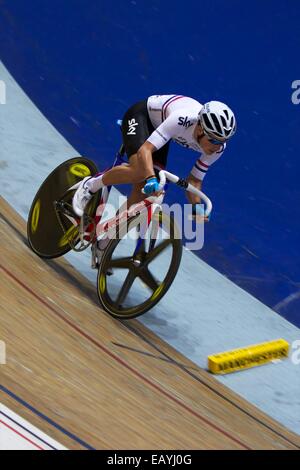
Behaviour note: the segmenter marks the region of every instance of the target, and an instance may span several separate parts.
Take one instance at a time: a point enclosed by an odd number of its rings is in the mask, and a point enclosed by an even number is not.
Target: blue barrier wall
[[[200,0],[174,1],[118,0],[113,3],[96,0],[30,0],[0,0],[0,58],[21,86],[53,124],[81,153],[95,159],[101,168],[108,166],[120,141],[120,134],[114,123],[132,103],[151,94],[177,93],[195,97],[201,102],[213,99],[224,100],[235,110],[238,120],[238,131],[221,160],[209,171],[204,188],[214,202],[215,209],[211,223],[207,225],[205,246],[199,255],[218,270],[294,323],[300,325],[298,310],[300,306],[299,282],[300,278],[299,254],[300,202],[299,178],[300,144],[299,140],[300,106],[292,103],[292,82],[300,78],[298,55],[300,50],[300,3],[296,0],[281,2],[273,0],[255,0],[247,4],[241,0]],[[173,144],[169,161],[169,170],[186,176],[197,154]],[[170,203],[182,197],[175,187],[169,194]],[[296,91],[294,102],[300,96]]]

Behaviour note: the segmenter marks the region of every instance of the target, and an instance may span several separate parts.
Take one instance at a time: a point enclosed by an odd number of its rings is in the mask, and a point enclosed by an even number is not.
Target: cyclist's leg
[[[138,160],[137,152],[154,130],[148,114],[147,105],[147,101],[143,100],[130,107],[125,114],[122,121],[122,133],[125,150],[129,163],[117,166],[105,172],[105,175],[90,179],[87,184],[90,191],[95,192],[101,188],[104,184],[108,185],[132,183],[137,184],[143,181],[144,177],[143,172]],[[105,180],[102,182],[102,177]]]
[[[138,162],[137,152],[154,130],[149,117],[147,107],[147,101],[145,100],[134,104],[125,114],[122,123],[122,131],[124,144],[126,153],[129,158],[129,163],[124,165],[116,166],[103,174],[96,177],[88,177],[82,180],[74,195],[72,203],[74,211],[78,216],[82,216],[85,208],[92,196],[104,186],[107,185],[131,183],[136,184],[142,182],[144,178],[143,172]]]
[[[117,166],[97,177],[88,178],[82,182],[82,186],[79,187],[73,198],[73,208],[78,215],[82,215],[85,206],[94,193],[101,189],[105,185],[132,183],[134,184],[133,193],[129,200],[130,205],[145,198],[140,191],[144,178],[144,174],[137,153],[139,149],[145,142],[152,133],[154,129],[149,117],[147,107],[147,101],[145,100],[134,104],[125,114],[122,123],[122,127],[123,141],[129,162],[128,164]],[[159,162],[165,167],[166,162],[166,157],[168,152],[169,144],[166,144],[163,148],[153,154],[153,160]],[[105,181],[102,180],[105,174]]]
[[[154,170],[157,177],[159,176],[159,171],[166,168],[167,163],[167,159],[169,148],[169,143],[160,149],[153,154],[153,158]],[[120,211],[126,209],[126,205],[128,209],[131,205],[139,202],[145,199],[148,196],[142,193],[145,182],[143,181],[138,183],[133,184],[131,193],[128,198],[127,203],[121,207]],[[136,155],[133,155],[129,160],[134,160],[134,164],[138,164],[138,159]]]
[[[126,153],[128,157],[129,163],[128,167],[116,167],[106,173],[111,178],[114,170],[113,177],[117,176],[122,178],[122,180],[115,183],[108,183],[111,184],[116,184],[132,182],[133,186],[132,194],[130,197],[130,202],[133,203],[145,199],[145,196],[140,192],[144,184],[144,173],[140,159],[137,153],[141,146],[146,142],[148,138],[155,130],[150,120],[147,107],[147,101],[145,100],[135,105],[126,112],[122,122],[122,127],[123,141]],[[156,175],[158,176],[158,171],[166,167],[169,148],[169,142],[152,155]],[[129,171],[134,176],[130,182],[127,178],[131,176],[130,175]],[[132,126],[136,124],[133,135],[132,132]],[[117,173],[120,168],[123,174]],[[138,194],[142,194],[139,199]]]
[[[170,142],[166,143],[162,148],[157,151],[153,153],[153,164],[156,176],[158,177],[159,173],[160,170],[165,169],[166,169],[167,165],[167,161],[170,144]]]
[[[143,178],[140,174],[138,163],[138,159],[137,154],[132,155],[128,164],[124,164],[114,167],[103,174],[89,179],[86,183],[89,190],[94,193],[101,189],[103,186],[108,185],[126,184],[131,183],[136,184],[142,182]],[[103,181],[103,176],[105,176],[105,181]]]

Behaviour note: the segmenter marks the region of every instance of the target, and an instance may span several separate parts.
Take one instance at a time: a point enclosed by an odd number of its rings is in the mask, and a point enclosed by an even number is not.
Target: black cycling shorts
[[[139,149],[145,142],[155,129],[152,124],[149,117],[147,107],[147,100],[143,100],[135,104],[126,111],[122,121],[122,129],[123,141],[128,160],[132,155],[136,154]],[[157,151],[153,153],[153,162],[156,170],[165,168],[167,163],[167,157],[169,149],[169,142]]]

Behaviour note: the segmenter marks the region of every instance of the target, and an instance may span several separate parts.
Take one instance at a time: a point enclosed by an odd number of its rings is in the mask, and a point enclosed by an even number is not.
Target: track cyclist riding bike
[[[182,253],[182,234],[173,215],[164,210],[162,204],[168,183],[176,184],[185,190],[189,201],[193,206],[193,217],[198,223],[208,219],[212,210],[212,201],[201,190],[202,181],[210,165],[222,155],[227,141],[236,131],[236,122],[232,111],[223,103],[212,101],[203,105],[191,98],[175,95],[156,95],[134,105],[126,112],[122,122],[123,142],[110,169],[100,174],[95,163],[85,157],[74,157],[62,163],[52,171],[42,183],[33,200],[28,217],[27,230],[29,245],[36,254],[43,258],[57,258],[73,250],[79,253],[91,247],[91,267],[98,270],[97,279],[97,293],[101,305],[113,318],[124,319],[134,318],[152,309],[167,293],[179,269]],[[200,153],[187,179],[163,170],[166,165],[169,146],[171,140]],[[112,185],[132,182],[133,187],[130,197],[117,214],[108,218],[106,208]],[[128,161],[123,159],[126,152]]]
[[[178,95],[154,95],[145,100],[138,102],[128,109],[122,120],[122,129],[123,141],[129,164],[117,166],[100,175],[84,178],[73,197],[73,208],[76,214],[81,217],[87,204],[95,192],[99,191],[102,187],[118,184],[134,184],[127,202],[128,208],[134,204],[157,192],[159,187],[157,172],[166,167],[170,141],[172,140],[185,147],[196,151],[200,153],[187,179],[190,184],[201,190],[203,179],[211,164],[218,160],[225,150],[227,140],[233,136],[236,130],[236,119],[230,108],[222,102],[216,101],[211,101],[203,105],[194,99],[189,97]],[[205,219],[200,198],[188,191],[187,197],[193,208],[193,216]]]

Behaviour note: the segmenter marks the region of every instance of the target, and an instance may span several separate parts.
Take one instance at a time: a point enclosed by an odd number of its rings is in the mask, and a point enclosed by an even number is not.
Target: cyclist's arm
[[[190,173],[190,174],[187,179],[187,182],[194,186],[196,188],[201,191],[202,185],[202,181],[198,179]],[[188,200],[191,204],[197,204],[201,202],[201,199],[196,195],[190,192],[186,191],[186,195]]]
[[[192,169],[190,174],[187,179],[188,182],[194,186],[199,190],[201,190],[203,180],[210,166],[211,165],[220,158],[225,148],[224,144],[222,151],[217,152],[211,155],[201,155],[195,163],[194,167]],[[201,203],[201,199],[197,196],[189,192],[185,192],[190,203],[195,204]]]
[[[176,125],[177,120],[177,116],[169,116],[148,138],[144,144],[140,148],[138,152],[139,162],[142,162],[143,167],[142,169],[145,179],[154,174],[152,155],[154,152],[158,150],[166,144],[173,137],[174,131],[174,125]]]
[[[203,181],[211,165],[217,161],[221,156],[223,153],[223,151],[219,152],[216,152],[210,155],[207,155],[203,154],[198,158],[193,167],[191,171],[191,175],[192,175],[197,179]]]
[[[157,150],[155,146],[151,143],[147,141],[140,147],[140,148],[137,153],[137,155],[139,159],[139,163],[141,174],[142,174],[144,179],[145,179],[155,174],[154,172],[152,154]]]
[[[201,203],[201,198],[196,195],[190,192],[186,192],[186,195],[188,200],[193,206],[192,212],[194,220],[198,223],[207,222],[209,221],[209,217],[205,216],[203,212],[203,206],[199,213],[200,207],[197,205]],[[190,174],[187,179],[188,183],[192,185],[196,188],[201,191],[202,187],[202,180],[197,179],[196,177],[191,174]]]

